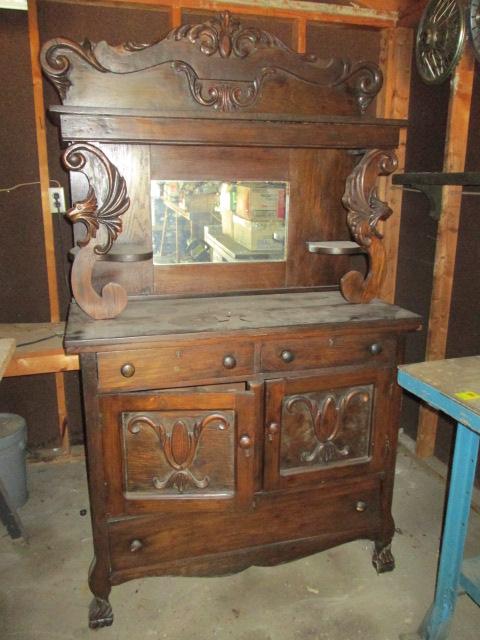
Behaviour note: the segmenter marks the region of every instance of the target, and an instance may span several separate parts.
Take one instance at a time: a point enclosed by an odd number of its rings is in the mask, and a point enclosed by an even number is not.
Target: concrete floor
[[[20,513],[31,537],[29,546],[13,542],[0,530],[0,640],[65,640],[91,637],[94,632],[103,640],[208,640],[212,639],[265,640],[396,640],[399,634],[415,630],[432,598],[445,482],[435,473],[416,461],[404,447],[399,452],[394,510],[398,531],[393,545],[398,568],[393,573],[377,576],[370,564],[370,543],[359,541],[275,568],[254,568],[230,577],[204,579],[188,578],[151,578],[133,581],[112,589],[111,597],[115,618],[113,627],[93,632],[87,628],[87,609],[90,598],[86,578],[92,552],[89,516],[80,516],[80,510],[89,508],[83,460],[61,464],[36,464],[29,467],[30,499]],[[479,640],[480,610],[466,595],[459,599],[451,638],[455,640]],[[480,553],[480,515],[471,514],[468,550],[469,555]]]

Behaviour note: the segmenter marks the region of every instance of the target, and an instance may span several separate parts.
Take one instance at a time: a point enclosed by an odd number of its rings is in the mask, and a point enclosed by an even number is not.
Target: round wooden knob
[[[279,433],[280,427],[279,423],[273,422],[268,426],[267,431],[268,442],[273,442],[274,439],[277,433]]]
[[[231,355],[226,355],[223,359],[223,366],[227,369],[231,369],[235,368],[237,363],[235,357]]]
[[[368,348],[369,352],[373,355],[378,355],[382,352],[383,348],[381,344],[379,343],[372,343]]]
[[[274,422],[272,422],[268,427],[267,432],[268,430],[268,434],[272,436],[276,435],[279,431],[280,428],[278,423]]]
[[[130,547],[130,551],[133,552],[139,551],[143,546],[143,544],[140,539],[135,539],[131,542]]]
[[[245,434],[240,437],[239,442],[239,446],[243,449],[250,449],[252,445],[252,441],[251,437]]]
[[[129,363],[123,364],[120,370],[123,377],[129,378],[133,376],[135,372],[135,368],[133,364]]]
[[[355,507],[357,512],[362,512],[366,511],[367,507],[367,503],[363,501],[358,501]]]
[[[292,352],[288,350],[284,350],[283,352],[282,350],[281,357],[282,361],[286,363],[289,363],[293,361],[295,357],[293,353]]]

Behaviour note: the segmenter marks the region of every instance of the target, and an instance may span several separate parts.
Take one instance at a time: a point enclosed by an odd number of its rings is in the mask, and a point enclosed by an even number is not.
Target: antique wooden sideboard
[[[66,146],[62,162],[70,172],[73,204],[67,215],[75,223],[72,277],[73,295],[65,339],[66,351],[80,355],[83,382],[94,553],[90,576],[90,627],[108,626],[114,620],[108,596],[112,585],[145,575],[220,575],[255,565],[271,565],[362,537],[374,541],[374,564],[379,572],[394,568],[390,545],[394,529],[391,508],[400,397],[394,369],[401,360],[406,332],[419,328],[418,316],[376,299],[386,267],[380,228],[392,211],[376,195],[376,177],[394,172],[400,122],[375,119],[371,114],[383,78],[374,62],[351,63],[296,54],[270,33],[241,24],[226,11],[202,24],[181,26],[153,45],[127,43],[119,47],[54,39],[43,46],[41,66],[58,89],[63,105],[50,107]]]

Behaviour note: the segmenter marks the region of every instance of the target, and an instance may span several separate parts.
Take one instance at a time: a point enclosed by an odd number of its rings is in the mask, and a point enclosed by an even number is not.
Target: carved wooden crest
[[[302,113],[349,115],[365,111],[382,86],[382,75],[378,66],[370,62],[351,63],[337,59],[322,60],[312,55],[298,54],[271,33],[255,27],[244,26],[227,10],[201,24],[182,26],[173,30],[163,39],[151,45],[129,42],[115,48],[102,41],[96,45],[85,39],[81,44],[62,38],[52,39],[42,47],[41,60],[43,71],[56,87],[64,103],[78,106],[111,107],[111,95],[117,95],[116,106],[120,108],[136,108],[140,99],[143,108],[157,111],[211,109],[218,112],[232,112],[236,111]]]

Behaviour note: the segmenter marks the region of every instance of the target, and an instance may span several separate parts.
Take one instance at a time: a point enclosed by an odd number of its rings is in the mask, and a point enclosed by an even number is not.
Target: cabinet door
[[[390,409],[392,372],[388,370],[364,370],[351,373],[333,374],[294,378],[285,378],[267,382],[266,391],[265,460],[264,482],[266,489],[273,489],[301,484],[323,482],[381,470],[385,453],[389,454],[392,444]]]
[[[182,509],[211,510],[250,505],[254,488],[255,448],[259,386],[251,391],[218,393],[191,391],[120,394],[104,396],[100,399],[103,427],[103,438],[108,515],[175,510],[181,503]]]

